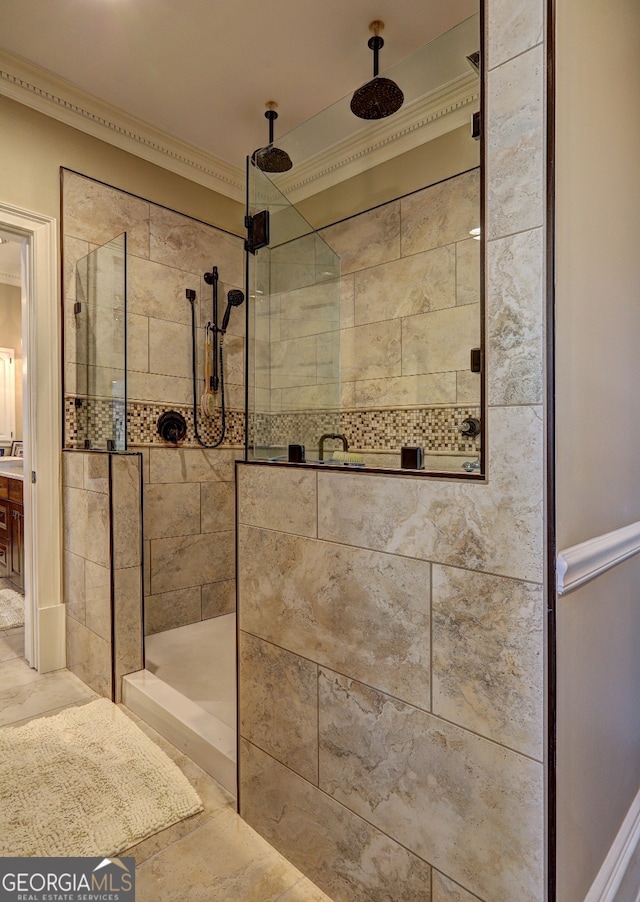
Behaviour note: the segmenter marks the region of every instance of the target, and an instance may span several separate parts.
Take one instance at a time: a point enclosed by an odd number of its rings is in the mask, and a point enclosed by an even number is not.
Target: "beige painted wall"
[[[243,229],[243,205],[97,139],[47,117],[5,97],[0,97],[0,132],[2,136],[2,166],[0,170],[0,201],[57,217],[60,211],[60,186],[59,167],[64,166],[190,216],[239,234]]]
[[[637,220],[640,203],[640,120],[640,70],[636,61],[640,34],[640,7],[636,0],[564,0],[557,5],[557,506],[559,549],[640,520],[637,449],[640,438],[640,420],[637,415],[640,258],[638,254]],[[637,589],[640,577],[638,558],[558,602],[558,682],[559,898],[566,902],[582,902],[640,785],[640,606]]]
[[[0,283],[0,346],[12,348],[15,353],[15,408],[16,412],[15,431],[15,438],[19,440],[23,438],[22,411],[22,348],[21,315],[21,288]]]
[[[478,166],[480,162],[480,144],[470,137],[470,126],[457,129],[403,154],[349,180],[326,190],[297,204],[299,210],[314,227],[319,228],[380,205]]]

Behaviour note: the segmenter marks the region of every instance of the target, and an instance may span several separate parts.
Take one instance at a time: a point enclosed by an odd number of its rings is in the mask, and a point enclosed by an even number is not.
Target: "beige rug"
[[[201,800],[176,764],[109,700],[100,699],[82,706],[70,708],[55,716],[39,718],[24,725],[0,728],[0,856],[114,856],[160,830],[202,810]]]
[[[24,625],[24,595],[10,588],[4,588],[0,590],[0,630],[4,630],[19,627]]]

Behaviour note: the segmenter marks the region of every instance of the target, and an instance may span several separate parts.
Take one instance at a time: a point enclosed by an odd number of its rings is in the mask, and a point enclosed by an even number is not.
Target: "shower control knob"
[[[462,423],[460,427],[460,431],[463,436],[470,437],[475,437],[480,434],[481,428],[480,420],[476,418],[467,418]]]

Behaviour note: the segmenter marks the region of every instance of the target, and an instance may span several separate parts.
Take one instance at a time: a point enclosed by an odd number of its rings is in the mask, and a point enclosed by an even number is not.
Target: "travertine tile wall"
[[[149,634],[231,611],[235,605],[233,462],[244,442],[244,307],[234,310],[225,339],[225,391],[228,417],[226,438],[220,449],[201,449],[194,435],[192,364],[191,307],[184,292],[190,287],[196,290],[197,357],[199,377],[203,376],[204,326],[212,319],[211,290],[202,277],[215,264],[219,272],[219,308],[222,315],[228,289],[243,285],[244,252],[242,239],[70,171],[63,171],[63,194],[65,330],[65,446],[75,448],[80,438],[74,400],[85,376],[78,367],[77,330],[74,314],[76,261],[123,231],[127,232],[127,301],[128,447],[143,451],[145,566],[144,570],[145,630]],[[168,447],[157,434],[156,425],[159,415],[170,408],[181,412],[187,421],[188,435],[182,448]],[[198,412],[199,433],[205,443],[214,443],[220,435],[220,413],[208,421]],[[106,397],[92,402],[108,420],[110,404]],[[196,392],[199,401],[203,384],[201,377]]]
[[[323,230],[322,235],[340,256],[342,288],[340,367],[343,410],[442,404],[479,404],[479,375],[470,373],[469,349],[480,346],[480,299],[479,242],[470,237],[470,231],[480,225],[479,172],[474,170],[414,193]]]
[[[67,617],[67,667],[101,695],[120,701],[120,676],[141,669],[143,659],[142,634],[141,458],[139,454],[117,454],[63,451],[64,569],[64,593]]]
[[[487,315],[488,419],[487,480],[477,483],[239,464],[238,470],[241,780],[240,809],[243,816],[338,902],[383,898],[397,902],[541,902],[545,899],[543,695],[544,620],[543,563],[543,396],[544,53],[542,0],[489,0],[487,7]]]
[[[145,565],[145,631],[147,635],[235,611],[235,500],[234,461],[241,453],[228,450],[209,451],[195,448],[151,448],[143,450]]]
[[[279,288],[266,302],[256,304],[256,400],[262,413],[255,425],[259,443],[275,449],[287,439],[304,444],[313,456],[322,432],[338,431],[346,435],[352,449],[396,452],[399,466],[399,448],[416,443],[429,451],[477,453],[476,441],[465,442],[458,429],[467,416],[479,416],[480,376],[470,372],[470,349],[480,346],[480,244],[469,235],[480,222],[479,171],[473,170],[323,229],[321,235],[340,256],[341,297],[319,254],[318,243],[310,238],[297,241],[294,261],[273,260]],[[453,422],[453,428],[442,436],[445,417]],[[331,409],[340,406],[339,420],[333,422]],[[287,291],[287,278],[294,281],[295,287]],[[414,414],[414,429],[406,412]],[[308,286],[298,287],[306,278]]]

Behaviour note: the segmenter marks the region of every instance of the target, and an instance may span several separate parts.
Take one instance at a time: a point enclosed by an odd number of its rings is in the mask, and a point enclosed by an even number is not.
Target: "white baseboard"
[[[621,884],[633,855],[640,842],[640,790],[630,808],[595,880],[585,898],[584,902],[615,902],[616,894]]]
[[[66,667],[66,606],[63,604],[37,609],[38,625],[38,632],[41,639],[38,646],[38,652],[37,669],[39,673],[46,673]]]

